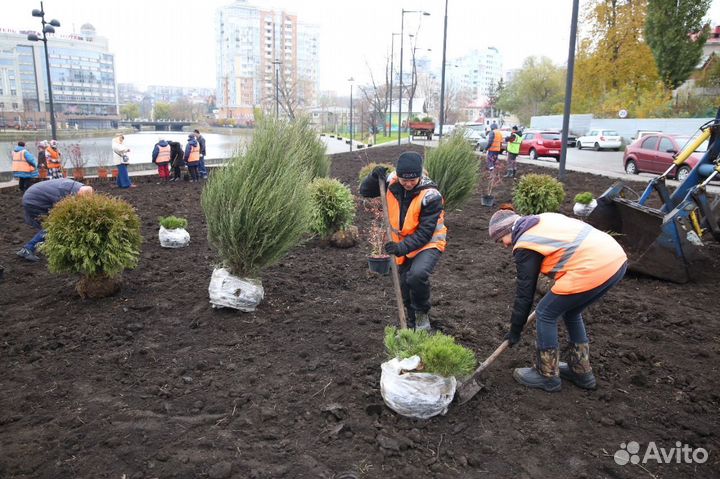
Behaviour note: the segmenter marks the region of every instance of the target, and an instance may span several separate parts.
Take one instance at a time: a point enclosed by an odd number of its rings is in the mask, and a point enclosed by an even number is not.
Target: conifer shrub
[[[283,131],[277,141],[287,141],[286,146],[294,158],[301,163],[305,169],[309,174],[309,179],[328,177],[330,171],[331,161],[330,156],[326,155],[326,148],[324,143],[318,138],[317,133],[313,130],[308,117],[302,116],[289,123],[283,122],[285,131]]]
[[[385,329],[385,346],[389,357],[403,359],[416,355],[421,358],[423,366],[422,372],[432,373],[447,377],[453,376],[458,377],[466,377],[473,373],[477,364],[474,352],[456,343],[453,337],[438,332],[431,336],[427,331],[407,329],[398,329],[388,325]]]
[[[69,196],[56,204],[43,224],[47,234],[41,250],[47,257],[49,270],[54,273],[80,274],[77,290],[82,297],[104,297],[119,291],[120,283],[119,277],[125,269],[133,269],[137,266],[142,242],[139,217],[132,206],[124,200],[99,194],[92,195]]]
[[[424,166],[428,172],[429,176],[437,185],[445,201],[445,207],[448,212],[462,206],[476,190],[480,176],[479,168],[480,163],[471,146],[461,133],[454,132],[436,148],[427,150]]]
[[[311,232],[325,238],[340,230],[344,229],[351,225],[355,216],[355,200],[349,188],[336,179],[324,178],[316,178],[310,185],[310,199],[312,207],[312,214],[310,224]]]
[[[286,123],[263,117],[258,123],[252,141],[244,151],[230,160],[227,166],[214,172],[202,192],[201,203],[207,222],[209,243],[214,247],[232,274],[244,277],[256,277],[261,270],[279,260],[289,249],[298,244],[303,235],[308,231],[311,212],[308,186],[310,173],[307,168],[310,160],[299,155],[312,155],[312,149],[296,147],[302,144],[309,144],[309,140],[295,137],[304,133],[302,129],[288,128]]]
[[[369,176],[376,167],[381,166],[388,168],[388,173],[395,171],[395,167],[391,164],[387,163],[379,163],[371,162],[361,168],[358,175],[360,184]]]
[[[575,203],[579,203],[585,205],[589,205],[592,201],[594,198],[592,193],[587,191],[585,192],[579,193],[575,195],[574,200]]]
[[[527,215],[538,214],[548,212],[557,212],[565,198],[565,193],[563,185],[557,180],[549,175],[541,174],[527,174],[522,177],[515,188],[513,199],[513,204],[517,212],[521,215]]]
[[[159,224],[166,229],[170,230],[173,229],[183,229],[187,227],[188,221],[184,218],[173,216],[169,216],[167,217],[159,217]]]

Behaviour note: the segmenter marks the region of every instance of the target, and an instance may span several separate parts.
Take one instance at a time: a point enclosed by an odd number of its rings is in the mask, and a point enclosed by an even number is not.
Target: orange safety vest
[[[541,221],[520,235],[512,250],[520,248],[536,251],[545,257],[541,265],[541,272],[553,278],[555,282],[551,290],[554,294],[563,295],[575,294],[588,291],[602,284],[615,274],[627,259],[626,255],[621,246],[609,235],[581,221],[555,213],[545,213],[538,215]]]
[[[46,148],[46,160],[48,168],[56,169],[61,167],[61,164],[59,160],[60,154],[58,150],[51,147]]]
[[[500,130],[496,129],[497,130],[493,130],[494,135],[493,138],[493,142],[489,149],[487,150],[495,152],[500,152],[502,148],[502,144],[503,138],[502,133]]]
[[[18,151],[13,151],[12,156],[12,168],[13,172],[27,173],[31,173],[35,171],[35,167],[27,161],[25,156],[26,150],[25,149]]]
[[[171,147],[168,145],[164,146],[159,146],[159,152],[156,158],[156,164],[160,165],[161,164],[165,164],[170,162]],[[192,156],[192,151],[191,154]]]
[[[406,213],[402,228],[401,230],[399,225],[400,213],[400,203],[392,193],[387,194],[388,213],[390,220],[393,241],[400,242],[417,231],[419,226],[423,199],[425,195],[434,189],[428,188],[420,192],[412,201]],[[433,235],[428,243],[417,250],[413,251],[402,257],[396,257],[396,263],[399,265],[404,263],[406,257],[412,258],[422,251],[431,248],[435,248],[441,251],[445,251],[447,231],[447,227],[444,224],[444,210],[440,215]],[[388,190],[391,185],[397,183],[397,176],[391,180],[388,186]]]
[[[191,151],[188,158],[187,162],[190,163],[194,163],[199,162],[200,158],[200,149],[198,145],[196,145],[191,147]]]

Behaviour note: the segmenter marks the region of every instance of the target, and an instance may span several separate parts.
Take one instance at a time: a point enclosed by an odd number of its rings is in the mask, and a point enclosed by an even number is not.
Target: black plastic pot
[[[389,274],[391,264],[390,263],[390,259],[389,255],[384,257],[368,257],[368,266],[371,271],[383,275]]]
[[[492,207],[494,205],[495,201],[494,196],[492,195],[482,195],[481,198],[481,202],[482,206],[488,207]]]

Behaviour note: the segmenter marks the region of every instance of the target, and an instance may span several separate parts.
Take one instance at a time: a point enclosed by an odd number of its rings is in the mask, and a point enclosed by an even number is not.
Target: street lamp
[[[350,84],[350,105],[349,118],[350,140],[350,152],[352,152],[353,146],[353,84],[354,78],[350,77],[348,80]]]
[[[393,66],[394,54],[394,37],[401,35],[398,33],[392,33],[391,44],[391,55],[390,74],[389,97],[388,107],[389,109],[389,128],[388,137],[392,137],[392,98],[393,82],[394,70]]]
[[[402,75],[403,61],[404,34],[403,36],[404,28],[404,15],[407,13],[420,13],[425,16],[429,16],[431,13],[419,10],[406,10],[402,9],[401,20],[401,40],[400,67],[400,80],[399,103],[398,136],[398,145],[402,144],[401,143],[401,134],[402,98],[402,83],[403,79]]]
[[[445,112],[444,108],[445,92],[445,77],[446,55],[447,26],[447,20],[448,0],[446,0],[445,3],[444,28],[443,43],[442,66],[441,79],[440,113],[439,118],[440,125],[439,126],[439,141],[442,141],[443,129],[443,125],[445,122]]]
[[[57,133],[54,111],[54,105],[53,101],[48,49],[47,44],[47,33],[55,33],[55,27],[60,27],[60,22],[54,18],[50,22],[46,22],[44,16],[45,14],[42,0],[41,3],[41,9],[32,9],[32,16],[41,18],[42,27],[42,39],[35,34],[28,34],[26,38],[30,41],[43,41],[45,54],[46,64],[47,82],[50,111],[50,119],[51,123],[52,139],[57,139],[56,131]]]
[[[280,60],[276,59],[271,62],[275,67],[275,98],[276,102],[275,109],[275,119],[277,120],[279,117],[279,67],[282,63]]]

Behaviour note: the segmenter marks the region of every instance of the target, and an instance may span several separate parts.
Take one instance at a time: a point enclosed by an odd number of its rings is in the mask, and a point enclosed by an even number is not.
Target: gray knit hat
[[[496,242],[500,241],[502,237],[512,232],[512,228],[515,222],[521,216],[513,211],[503,209],[494,213],[489,222],[489,234],[492,240]]]

